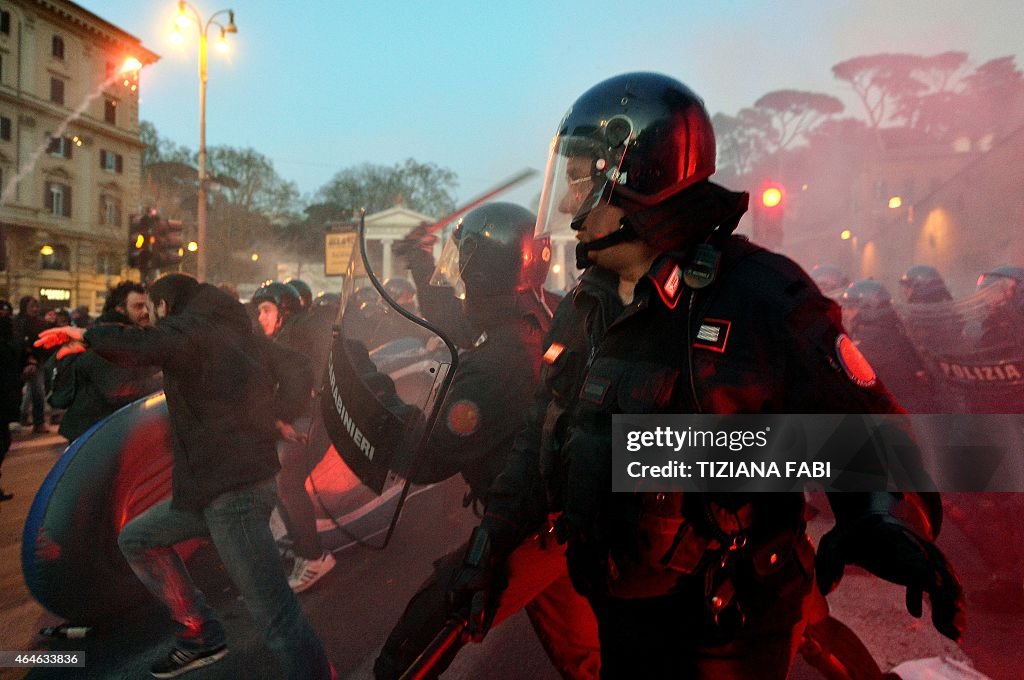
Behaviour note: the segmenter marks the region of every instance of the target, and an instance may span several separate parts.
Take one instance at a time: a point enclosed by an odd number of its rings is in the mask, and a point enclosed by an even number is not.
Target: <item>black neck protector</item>
[[[590,252],[605,249],[624,242],[640,239],[662,252],[684,252],[697,243],[708,241],[712,235],[726,237],[737,228],[740,219],[748,208],[749,194],[745,192],[733,192],[709,181],[702,181],[655,205],[632,210],[622,219],[620,228],[611,234],[588,243],[577,243],[576,248],[576,267],[582,269],[592,264],[587,257]]]

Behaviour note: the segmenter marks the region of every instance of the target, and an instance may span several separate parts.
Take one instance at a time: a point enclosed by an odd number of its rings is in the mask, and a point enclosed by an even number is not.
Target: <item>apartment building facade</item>
[[[125,275],[129,215],[139,210],[141,147],[139,139],[139,69],[158,60],[137,38],[74,3],[61,0],[0,0],[0,229],[0,296],[16,303],[24,294],[39,298],[46,308],[85,306],[96,312],[102,305],[106,289]],[[125,63],[136,66],[124,71]]]

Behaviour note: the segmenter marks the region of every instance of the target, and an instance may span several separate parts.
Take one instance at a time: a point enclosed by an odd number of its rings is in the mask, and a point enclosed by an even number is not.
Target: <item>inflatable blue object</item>
[[[75,623],[94,626],[113,623],[138,605],[153,602],[122,556],[116,541],[121,529],[127,522],[170,495],[172,463],[166,402],[161,392],[128,405],[95,425],[69,445],[45,479],[34,500],[25,523],[22,540],[22,570],[30,593],[48,610]],[[399,487],[381,495],[361,484],[332,446],[321,423],[316,424],[310,434],[308,487],[319,515],[318,526],[323,546],[334,553],[357,544],[374,546],[366,542],[386,531],[399,503]],[[179,544],[176,549],[186,560],[202,542],[198,539]]]
[[[47,609],[75,623],[94,625],[115,619],[146,599],[147,594],[118,550],[117,537],[123,524],[170,495],[171,459],[166,402],[161,392],[127,405],[91,428],[68,447],[45,479],[34,500],[27,517],[22,540],[22,567],[25,581],[32,595]],[[195,543],[179,552],[194,551]]]

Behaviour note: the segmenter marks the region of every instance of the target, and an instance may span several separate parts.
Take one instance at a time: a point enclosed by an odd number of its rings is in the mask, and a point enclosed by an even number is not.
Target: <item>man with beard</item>
[[[153,367],[123,367],[105,359],[94,351],[73,354],[58,360],[49,404],[56,409],[66,409],[57,431],[69,441],[73,441],[99,421],[128,403],[159,390],[162,386],[159,370]],[[151,325],[145,288],[139,283],[125,281],[110,289],[101,316],[95,321],[95,325],[111,324],[128,325],[144,328]]]

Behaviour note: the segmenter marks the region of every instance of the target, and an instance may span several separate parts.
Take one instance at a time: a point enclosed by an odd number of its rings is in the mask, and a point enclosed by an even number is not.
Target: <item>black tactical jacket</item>
[[[512,545],[542,519],[545,511],[561,511],[561,535],[571,543],[602,546],[593,555],[635,553],[639,520],[644,513],[671,516],[684,513],[682,494],[611,494],[611,415],[615,413],[899,413],[904,412],[866,364],[853,363],[839,355],[841,343],[848,353],[852,343],[844,335],[837,305],[823,296],[799,266],[785,258],[733,236],[721,244],[722,258],[715,283],[699,291],[688,290],[681,280],[682,259],[664,254],[636,286],[634,300],[617,314],[610,286],[594,287],[595,276],[585,276],[568,307],[560,307],[546,352],[545,384],[531,412],[531,428],[520,435],[512,461],[495,484],[488,499],[485,526],[496,534],[495,545]],[[752,507],[751,534],[765,542],[781,531],[802,533],[802,494],[732,494],[715,500],[729,508]],[[849,497],[837,503],[840,512],[854,512],[865,504]],[[566,346],[566,351],[553,350],[555,342]],[[601,336],[593,331],[607,325]]]

